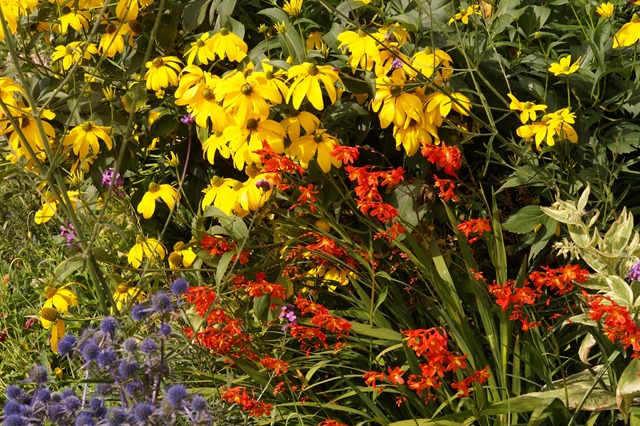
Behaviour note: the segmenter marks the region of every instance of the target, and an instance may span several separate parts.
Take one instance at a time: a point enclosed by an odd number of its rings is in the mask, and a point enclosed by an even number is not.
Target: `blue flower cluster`
[[[60,340],[58,347],[59,355],[80,363],[84,372],[81,396],[72,388],[55,392],[49,391],[47,369],[39,365],[32,367],[28,381],[36,387],[28,393],[16,385],[10,385],[6,391],[7,402],[4,407],[3,424],[9,426],[41,425],[45,424],[82,426],[99,425],[165,425],[188,422],[200,425],[211,425],[213,417],[209,414],[207,401],[200,395],[190,395],[184,385],[176,384],[166,387],[163,383],[170,371],[169,363],[173,358],[166,353],[166,342],[173,332],[168,321],[180,305],[180,296],[188,290],[188,283],[180,278],[171,285],[172,294],[160,292],[154,295],[148,305],[138,305],[132,315],[136,321],[146,320],[150,334],[144,340],[127,336],[126,331],[114,317],[104,317],[98,329],[86,329],[79,338],[70,334]]]

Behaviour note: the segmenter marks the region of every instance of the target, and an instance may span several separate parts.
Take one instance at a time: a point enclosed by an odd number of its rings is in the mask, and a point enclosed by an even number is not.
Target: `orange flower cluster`
[[[216,297],[212,289],[202,286],[189,288],[185,298],[189,303],[193,304],[198,314],[205,319],[206,326],[196,332],[190,327],[185,327],[183,330],[188,338],[193,339],[200,345],[209,349],[213,354],[237,359],[242,358],[256,359],[257,357],[250,346],[253,339],[242,330],[243,322],[226,314],[223,309],[214,307]]]
[[[442,169],[446,173],[457,178],[457,171],[461,166],[461,154],[459,148],[456,146],[447,146],[442,143],[438,145],[428,144],[423,144],[421,153],[428,161]]]
[[[476,219],[470,219],[462,222],[457,225],[457,229],[458,229],[465,235],[470,245],[476,241],[481,237],[484,232],[491,232],[490,219],[484,219],[478,218]],[[475,234],[472,238],[468,238],[471,234]]]
[[[277,376],[284,374],[288,372],[288,368],[289,363],[267,355],[260,360],[260,364],[273,371],[274,375]]]
[[[327,419],[322,421],[317,425],[320,426],[347,426],[346,424],[333,420]]]
[[[350,180],[356,182],[356,186],[354,190],[356,197],[356,202],[359,209],[364,215],[368,214],[384,223],[388,223],[399,214],[396,208],[382,201],[382,196],[379,191],[379,185],[385,186],[389,188],[402,182],[405,171],[400,167],[390,171],[372,171],[372,166],[353,167],[355,166],[348,166],[344,168]]]
[[[333,333],[338,341],[334,346],[334,352],[347,343],[343,340],[348,336],[352,326],[347,320],[331,315],[328,309],[320,304],[298,296],[294,302],[301,315],[312,315],[310,323],[318,328],[301,325],[293,325],[289,327],[291,335],[296,338],[302,350],[306,352],[307,357],[312,349],[317,350],[321,348],[328,349],[327,336],[326,332]]]
[[[421,396],[427,398],[431,397],[430,391],[439,389],[442,385],[442,380],[447,372],[455,373],[460,369],[464,369],[468,366],[465,361],[467,355],[457,355],[451,352],[448,347],[448,334],[443,330],[435,328],[425,329],[407,330],[402,332],[406,337],[407,346],[414,351],[417,356],[426,358],[427,362],[420,364],[421,374],[410,374],[407,380],[407,386]],[[393,387],[405,384],[404,375],[406,371],[397,366],[393,368],[389,366],[386,373],[371,371],[364,373],[363,378],[368,386],[376,389],[377,381],[388,381]],[[451,387],[459,391],[458,397],[468,396],[470,386],[474,383],[484,384],[489,377],[488,366],[483,369],[475,372],[461,380],[452,382]],[[377,392],[383,391],[385,387],[380,387]],[[398,399],[398,404],[402,404],[402,399]]]
[[[229,403],[234,404],[234,403],[241,407],[243,411],[248,413],[249,416],[253,417],[270,416],[273,409],[273,405],[262,402],[264,401],[256,400],[254,396],[249,396],[244,386],[237,386],[231,388],[225,389],[221,395],[221,398]]]
[[[247,282],[244,276],[236,276],[233,280],[234,285],[238,288],[243,289],[250,297],[260,297],[268,294],[272,300],[277,299],[284,300],[286,297],[286,289],[281,285],[267,282],[265,278],[265,272],[260,272],[255,274],[255,280]]]
[[[589,309],[589,317],[595,321],[602,322],[602,330],[604,335],[609,338],[612,343],[618,343],[622,344],[624,349],[632,348],[635,353],[631,356],[635,358],[640,358],[640,330],[635,321],[631,316],[627,307],[619,305],[608,296],[590,295],[585,294],[586,299],[586,303]]]
[[[234,240],[227,240],[227,238],[220,236],[215,236],[205,235],[200,244],[203,249],[208,251],[213,256],[219,256],[225,253],[236,251],[237,246]],[[241,264],[247,264],[249,252],[244,251],[240,253],[238,261]],[[230,261],[235,262],[236,255]]]
[[[509,280],[500,286],[495,281],[489,287],[489,291],[496,299],[496,303],[505,311],[512,308],[510,319],[521,322],[523,331],[539,326],[541,321],[531,321],[527,314],[523,310],[525,305],[534,306],[541,298],[546,297],[545,305],[549,306],[551,299],[544,289],[548,289],[554,295],[558,296],[566,294],[573,290],[575,283],[582,283],[587,279],[589,272],[580,268],[579,265],[568,265],[558,268],[542,267],[543,271],[533,271],[519,288],[514,280]]]

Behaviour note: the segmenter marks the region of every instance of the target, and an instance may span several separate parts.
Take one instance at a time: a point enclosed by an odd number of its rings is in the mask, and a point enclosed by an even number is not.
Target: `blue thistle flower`
[[[165,399],[171,407],[176,408],[181,408],[183,400],[187,398],[188,394],[185,387],[180,384],[170,386],[166,391]]]
[[[14,400],[9,400],[5,405],[4,410],[4,414],[5,416],[16,415],[22,415],[26,406]]]
[[[38,384],[42,384],[46,383],[48,379],[48,375],[47,371],[45,367],[41,365],[36,365],[32,367],[29,373],[29,381]]]
[[[118,369],[119,377],[122,379],[126,379],[130,377],[135,374],[135,373],[139,368],[138,362],[134,361],[130,362],[123,359],[119,364]]]
[[[74,412],[80,408],[81,403],[80,399],[76,396],[75,395],[71,395],[65,398],[64,398],[62,402],[66,411],[69,412]]]
[[[207,408],[207,403],[206,399],[199,395],[197,395],[192,399],[191,403],[191,407],[194,411],[201,412],[205,411]]]
[[[55,423],[62,419],[65,413],[64,407],[61,404],[57,403],[53,403],[49,405],[48,415],[51,420],[51,421]]]
[[[141,351],[148,354],[157,351],[158,347],[156,342],[152,339],[151,338],[147,338],[142,342],[141,347]]]
[[[72,334],[68,334],[61,339],[58,344],[58,352],[60,356],[65,356],[70,353],[74,348],[78,338]]]
[[[100,328],[103,333],[113,335],[115,332],[118,326],[116,319],[110,316],[104,318],[101,322]]]
[[[81,355],[84,361],[88,363],[97,359],[100,353],[100,348],[94,341],[90,341],[85,343],[82,347],[81,351]]]
[[[107,423],[110,426],[119,426],[127,422],[129,418],[128,414],[122,409],[117,407],[113,407],[108,410],[106,417]]]
[[[160,325],[159,330],[160,334],[165,337],[169,337],[171,333],[172,329],[170,325],[165,323]]]
[[[93,426],[96,424],[93,417],[93,413],[85,410],[85,411],[80,412],[76,417],[74,424],[74,426]]]
[[[7,416],[4,420],[4,425],[7,426],[26,426],[27,424],[27,420],[21,415],[9,415],[11,416]]]
[[[171,291],[173,294],[180,295],[186,293],[188,289],[189,285],[186,280],[182,279],[183,278],[178,278],[172,283],[171,287]]]
[[[152,405],[142,402],[133,407],[133,415],[135,419],[139,422],[143,423],[147,421],[149,417],[154,413],[154,409]]]
[[[152,308],[158,313],[162,314],[171,310],[172,306],[171,298],[169,297],[167,293],[163,292],[159,292],[152,297]]]
[[[132,354],[138,351],[138,349],[139,349],[137,340],[135,338],[129,337],[124,341],[123,346],[125,350],[126,351],[131,354]]]
[[[11,400],[17,400],[21,398],[23,394],[23,392],[17,385],[13,385],[13,384],[8,386],[5,392],[6,397]]]
[[[99,353],[99,354],[97,358],[98,365],[102,368],[106,367],[114,363],[117,359],[117,355],[114,351],[110,350],[104,350]]]
[[[49,402],[51,399],[51,393],[49,389],[45,388],[40,390],[39,390],[35,397],[38,401],[45,403]]]

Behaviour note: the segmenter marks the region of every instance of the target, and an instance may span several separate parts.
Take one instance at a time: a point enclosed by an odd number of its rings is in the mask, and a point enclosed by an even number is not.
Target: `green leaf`
[[[183,24],[184,28],[188,31],[194,31],[204,20],[206,16],[206,11],[213,0],[195,0],[190,2],[184,7],[183,12]]]
[[[627,154],[636,152],[640,145],[640,126],[629,122],[623,122],[611,127],[607,133],[602,138],[605,142],[608,149],[615,154]]]
[[[612,298],[616,303],[632,308],[634,303],[633,292],[629,284],[628,284],[620,277],[616,275],[611,275],[606,278],[606,280],[612,293]]]
[[[606,233],[599,246],[600,250],[607,253],[618,254],[622,253],[627,247],[633,232],[633,218],[630,212],[624,207],[620,215],[611,225],[609,229]]]
[[[403,341],[403,336],[398,332],[394,330],[383,328],[375,328],[369,325],[355,322],[350,322],[352,327],[351,331],[356,334],[363,336],[373,337],[378,339],[390,341],[395,343]]]
[[[510,232],[523,234],[531,232],[535,230],[535,228],[542,224],[543,220],[547,218],[547,216],[540,208],[540,206],[534,205],[530,205],[522,208],[514,214],[509,216],[502,224],[502,228]]]
[[[54,271],[54,275],[58,280],[63,281],[71,274],[84,266],[85,260],[82,256],[75,256],[65,260],[58,265]]]
[[[634,396],[640,393],[640,360],[636,359],[632,359],[628,366],[626,367],[619,380],[616,390],[616,403],[618,408],[624,416],[625,421],[628,416],[631,402]]]

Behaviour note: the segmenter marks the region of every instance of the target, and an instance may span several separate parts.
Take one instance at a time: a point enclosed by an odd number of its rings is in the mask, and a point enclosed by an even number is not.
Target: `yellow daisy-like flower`
[[[138,268],[141,264],[143,259],[147,259],[152,262],[156,262],[159,260],[163,260],[166,256],[166,248],[157,240],[153,238],[145,238],[139,235],[136,239],[136,243],[130,250],[127,257],[128,261],[134,268]]]
[[[83,54],[84,42],[72,42],[65,46],[56,46],[52,58],[53,61],[62,61],[62,68],[65,70],[69,70],[74,64],[82,59],[90,59],[92,54],[98,54],[98,50],[94,44],[89,44]]]
[[[452,59],[447,53],[439,49],[433,50],[429,47],[427,47],[414,55],[412,63],[410,65],[405,65],[403,69],[409,76],[416,77],[417,75],[416,71],[418,71],[427,78],[433,78],[439,82],[444,82],[453,74]]]
[[[100,53],[110,58],[114,57],[115,55],[124,51],[124,44],[125,46],[124,35],[128,33],[129,28],[127,24],[119,24],[109,23],[105,29],[105,34],[101,37],[98,48]]]
[[[151,218],[155,210],[156,200],[161,199],[171,210],[174,208],[179,196],[176,189],[168,184],[158,184],[151,182],[148,190],[144,195],[137,208],[137,212],[142,214],[145,219]]]
[[[132,20],[137,18],[139,10],[138,0],[119,0],[116,6],[116,15],[121,22]]]
[[[281,104],[283,97],[288,93],[288,87],[285,83],[286,75],[285,71],[280,69],[275,69],[266,59],[262,61],[263,72],[255,71],[250,75],[255,76],[264,77],[266,84],[276,90],[279,94],[279,96],[270,100],[273,104]]]
[[[614,4],[610,2],[605,2],[607,3],[602,3],[598,6],[596,8],[596,13],[605,19],[609,19],[613,16],[614,12]]]
[[[292,16],[296,16],[297,18],[301,12],[303,1],[304,0],[285,0],[284,5],[282,9],[284,12]]]
[[[336,291],[337,285],[330,283],[336,283],[342,286],[349,285],[349,278],[355,278],[355,274],[353,271],[340,269],[332,266],[331,267],[323,266],[317,266],[308,271],[308,276],[313,278],[320,279],[323,284],[327,283],[327,288],[331,291]],[[315,280],[310,280],[306,283],[311,286],[315,286]]]
[[[286,97],[287,102],[293,100],[292,104],[295,109],[299,109],[303,99],[306,97],[316,109],[320,111],[324,109],[324,103],[320,83],[323,84],[332,104],[334,104],[342,90],[342,83],[339,77],[337,70],[328,65],[318,65],[308,62],[299,65],[295,65],[290,68],[287,73],[289,80],[293,80]],[[339,84],[340,88],[335,87]]]
[[[63,35],[67,33],[69,27],[73,28],[74,30],[79,32],[83,30],[88,28],[90,16],[88,12],[82,11],[74,11],[67,7],[63,8],[63,14],[60,18],[61,32]]]
[[[226,28],[224,26],[220,31],[211,38],[211,48],[220,59],[228,58],[229,61],[239,62],[245,57],[248,50],[248,46],[243,40]]]
[[[65,325],[57,309],[53,307],[44,306],[39,313],[41,323],[44,328],[48,329],[53,327],[50,339],[50,347],[55,354],[58,354],[58,344],[60,339],[64,336],[65,330]]]
[[[144,77],[147,89],[157,91],[165,88],[171,85],[177,86],[179,82],[178,79],[178,75],[181,71],[181,63],[180,59],[174,56],[167,56],[165,57],[158,57],[153,60],[146,63],[146,68],[149,68]]]
[[[320,126],[320,119],[308,111],[304,111],[292,110],[290,116],[284,119],[280,123],[285,129],[287,135],[289,136],[290,140],[297,140],[301,135],[302,130],[304,130],[305,134],[309,134],[315,131]]]
[[[113,143],[109,135],[111,128],[109,127],[96,125],[91,122],[86,122],[81,125],[77,126],[70,130],[62,144],[66,146],[73,145],[73,152],[81,158],[84,158],[88,156],[90,149],[93,154],[98,154],[100,151],[99,139],[103,141],[109,150],[113,148]]]
[[[381,128],[386,128],[392,123],[398,126],[402,126],[409,119],[413,119],[418,122],[422,120],[423,112],[422,101],[416,94],[404,89],[404,79],[383,77],[376,79],[376,94],[370,105],[372,110],[378,113]]]
[[[458,92],[454,92],[449,94],[441,92],[437,92],[429,95],[426,100],[427,104],[425,116],[430,118],[429,123],[433,124],[438,128],[442,122],[442,117],[447,117],[452,109],[462,115],[468,116],[471,109],[471,103],[468,97]]]
[[[55,194],[49,191],[44,192],[42,202],[42,207],[35,213],[34,220],[36,224],[40,224],[48,222],[56,213],[58,208],[58,200],[55,195]],[[80,191],[67,191],[67,196],[75,212],[76,206],[79,200]]]
[[[229,123],[229,118],[224,109],[215,98],[215,88],[222,80],[218,76],[207,73],[203,73],[192,87],[187,88],[192,82],[191,74],[187,74],[182,77],[180,81],[180,85],[176,93],[176,105],[186,105],[191,114],[195,117],[195,121],[198,126],[204,128],[208,127],[208,121],[211,121],[212,127],[214,131],[222,131]],[[187,66],[190,68],[195,66]]]
[[[214,176],[211,180],[209,186],[202,191],[205,195],[202,200],[202,207],[203,211],[207,206],[213,205],[228,215],[232,215],[238,199],[238,189],[242,187],[242,183],[234,179],[228,178],[222,178],[218,176]]]
[[[508,108],[515,111],[520,111],[520,119],[523,124],[525,124],[529,121],[535,121],[537,117],[536,111],[545,111],[547,107],[546,105],[538,105],[532,102],[521,102],[510,93],[506,95],[512,100]]]
[[[615,34],[612,47],[614,48],[631,46],[637,42],[640,38],[640,16],[635,12],[632,17],[631,21],[623,25],[617,33]]]
[[[350,63],[351,67],[354,72],[358,66],[362,69],[366,70],[370,70],[373,68],[374,62],[380,62],[380,56],[376,39],[368,35],[363,30],[359,30],[356,32],[350,31],[346,31],[338,35],[337,39],[342,43],[338,47],[344,50],[344,49],[348,48],[351,53]]]
[[[233,212],[239,217],[244,217],[253,211],[255,211],[262,207],[270,197],[273,191],[277,177],[275,173],[257,173],[249,171],[249,179],[237,188],[237,201]],[[265,185],[259,185],[258,182],[265,182]],[[269,189],[263,189],[266,185]]]
[[[561,75],[569,75],[575,72],[580,68],[579,63],[581,56],[571,65],[571,55],[567,55],[565,58],[560,59],[558,63],[552,63],[548,70],[556,76]]]
[[[332,165],[338,169],[342,164],[341,161],[330,155],[330,154],[339,144],[338,140],[334,137],[328,134],[325,129],[316,129],[314,133],[303,136],[293,141],[289,149],[289,154],[296,157],[300,161],[306,164],[317,154],[316,160],[321,169],[325,174],[330,172]]]
[[[70,283],[57,288],[55,286],[49,285],[45,286],[44,291],[45,298],[47,299],[44,305],[46,307],[55,307],[59,313],[63,315],[67,313],[70,306],[78,306],[77,295],[69,289]]]
[[[212,48],[211,38],[208,33],[204,33],[196,42],[192,43],[190,49],[187,50],[184,55],[187,61],[187,65],[192,65],[197,58],[198,63],[205,65],[210,61],[215,60],[215,54]]]
[[[475,4],[473,5],[466,8],[468,9],[463,10],[459,13],[455,14],[453,18],[448,21],[448,25],[450,25],[454,22],[460,20],[466,26],[469,22],[469,17],[475,15],[482,16],[479,5]]]
[[[131,299],[136,300],[140,302],[144,301],[146,295],[143,291],[138,288],[133,286],[129,286],[124,282],[117,285],[116,289],[112,297],[116,305],[117,311],[121,311],[123,307],[127,305]]]
[[[318,31],[311,31],[308,36],[305,44],[307,50],[317,50],[325,54],[328,52],[328,47],[324,41],[322,34]]]
[[[577,134],[572,126],[575,122],[575,114],[570,112],[569,108],[564,108],[553,113],[545,114],[540,122],[534,122],[530,124],[521,126],[515,132],[527,142],[535,141],[536,149],[541,150],[541,145],[544,141],[548,146],[554,146],[556,141],[556,137],[561,140],[566,139],[573,143],[577,143],[578,139]]]
[[[246,164],[253,164],[260,161],[260,156],[254,152],[263,149],[263,141],[266,141],[275,152],[280,153],[284,152],[284,143],[285,131],[282,125],[272,120],[259,120],[251,118],[243,125],[228,126],[223,132],[224,138],[229,141],[229,145],[234,161],[234,165],[238,170],[243,170]]]
[[[437,129],[433,126],[423,124],[419,123],[412,119],[409,119],[404,126],[399,127],[394,125],[393,133],[396,143],[396,149],[399,150],[403,147],[407,156],[413,156],[418,150],[422,143],[431,144],[434,139],[438,140],[437,135]]]
[[[215,156],[218,152],[224,159],[229,159],[231,155],[228,142],[224,137],[223,132],[216,131],[209,136],[202,144],[203,152],[203,156],[212,164],[214,164]]]
[[[188,246],[184,243],[180,241],[174,245],[174,250],[168,257],[168,261],[171,269],[177,269],[181,267],[185,267],[187,268],[191,266],[198,256],[196,254],[191,247]]]
[[[249,118],[262,119],[268,118],[269,114],[269,107],[267,100],[273,103],[277,103],[281,98],[279,91],[275,88],[267,84],[266,78],[258,74],[245,77],[243,73],[238,72],[227,78],[224,78],[214,89],[216,100],[223,103],[224,110],[230,115],[237,124],[245,124]]]
[[[24,157],[32,161],[40,161],[44,159],[45,153],[44,154],[45,141],[35,118],[32,114],[31,108],[24,108],[22,109],[12,108],[16,113],[14,119],[17,123],[25,139],[22,139],[12,124],[7,127],[5,134],[11,133],[9,140],[9,145],[13,153],[17,158]],[[53,119],[56,114],[49,110],[42,110],[40,118],[45,133],[44,137],[48,139],[55,139],[56,135],[53,125],[41,119]],[[28,148],[30,148],[37,158],[32,158]]]

